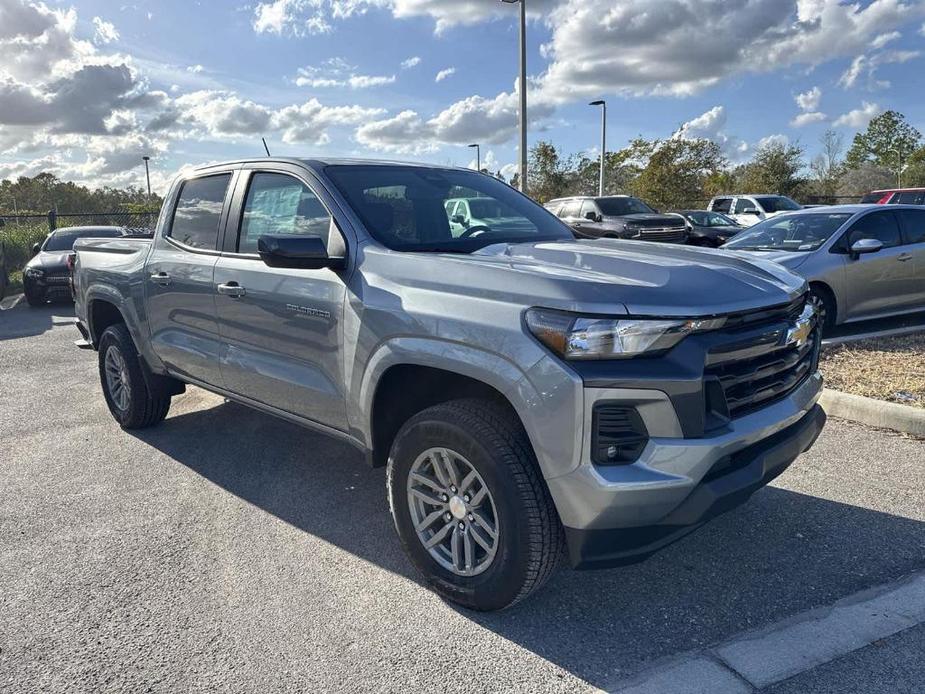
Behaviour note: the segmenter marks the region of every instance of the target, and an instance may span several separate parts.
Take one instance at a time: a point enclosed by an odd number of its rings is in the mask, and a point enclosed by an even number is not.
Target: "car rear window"
[[[216,249],[219,230],[219,225],[225,197],[232,174],[221,174],[187,180],[183,185],[175,209],[169,237],[191,248],[212,250]]]

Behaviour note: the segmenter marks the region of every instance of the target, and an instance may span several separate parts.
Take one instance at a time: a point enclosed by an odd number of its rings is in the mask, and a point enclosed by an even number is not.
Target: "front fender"
[[[583,391],[581,379],[551,357],[544,357],[527,371],[502,356],[461,343],[430,337],[398,337],[383,342],[371,356],[359,385],[349,401],[355,404],[348,416],[354,434],[372,448],[372,421],[373,403],[378,383],[388,369],[398,365],[422,366],[453,372],[481,382],[500,392],[509,402],[522,423],[536,454],[544,477],[553,477],[574,467],[576,459],[576,441],[581,441],[583,413]]]

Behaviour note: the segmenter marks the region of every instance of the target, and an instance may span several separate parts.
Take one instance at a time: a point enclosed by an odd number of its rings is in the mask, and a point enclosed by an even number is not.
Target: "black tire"
[[[387,488],[392,516],[403,547],[413,564],[439,595],[462,606],[479,611],[500,610],[515,604],[540,588],[548,579],[560,561],[564,544],[562,527],[525,432],[517,419],[504,408],[487,400],[468,399],[452,401],[431,407],[412,417],[400,430],[391,449],[387,470]],[[408,499],[408,477],[415,460],[431,447],[444,447],[459,453],[483,478],[497,511],[498,544],[496,554],[483,572],[473,576],[460,576],[439,564],[425,547],[415,531]]]
[[[815,304],[823,334],[829,333],[835,326],[837,308],[833,294],[828,288],[820,284],[815,283],[810,285],[810,301]]]
[[[146,428],[160,423],[166,416],[172,399],[169,395],[153,394],[149,391],[143,375],[137,350],[128,330],[124,324],[118,324],[108,327],[100,338],[99,347],[99,370],[102,389],[110,412],[123,429]],[[124,371],[128,387],[127,403],[124,408],[118,406],[110,389],[106,373],[106,358],[110,350],[115,350],[124,362],[125,367]]]
[[[26,301],[30,307],[39,307],[45,305],[46,299],[43,293],[26,285],[24,288],[24,293]]]

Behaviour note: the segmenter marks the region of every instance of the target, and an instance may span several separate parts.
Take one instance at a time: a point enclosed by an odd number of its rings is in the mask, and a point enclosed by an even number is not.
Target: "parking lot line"
[[[863,591],[839,601],[831,606],[809,611],[755,632],[746,632],[714,647],[672,658],[639,674],[631,680],[617,685],[609,690],[623,694],[643,694],[668,691],[689,693],[736,694],[762,688],[789,678],[841,657],[887,637],[925,622],[925,572],[919,572],[901,581]]]

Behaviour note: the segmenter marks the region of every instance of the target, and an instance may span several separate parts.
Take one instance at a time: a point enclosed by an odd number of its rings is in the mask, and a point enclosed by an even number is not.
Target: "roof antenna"
[[[267,156],[270,157],[271,155],[266,142],[265,137],[261,137]]]

